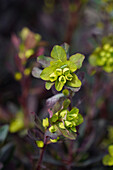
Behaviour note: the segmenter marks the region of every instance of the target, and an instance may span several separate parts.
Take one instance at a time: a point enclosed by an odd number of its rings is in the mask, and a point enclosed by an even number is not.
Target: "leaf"
[[[45,83],[45,88],[48,90],[50,90],[54,83],[53,83],[49,81]]]
[[[77,67],[75,63],[69,60],[65,62],[68,66],[71,72],[75,72],[77,69]]]
[[[57,69],[64,65],[64,63],[60,60],[54,61],[54,60],[50,62],[50,65],[55,67],[55,69]]]
[[[62,96],[54,105],[54,107],[52,107],[52,110],[53,114],[54,114],[60,110],[61,110],[64,99]]]
[[[113,157],[113,145],[110,145],[108,149],[110,155]]]
[[[36,78],[40,78],[40,73],[41,75],[42,70],[36,67],[34,67],[32,71],[32,75]]]
[[[49,106],[53,106],[61,97],[65,97],[64,96],[62,93],[58,93],[60,94],[57,94],[46,100],[46,104]]]
[[[14,150],[15,146],[11,143],[9,143],[7,144],[0,149],[0,162],[3,162],[4,164],[5,166],[6,164],[12,157]]]
[[[44,127],[43,129],[42,123],[39,117],[39,115],[38,117],[35,113],[34,118],[35,124],[37,128],[41,130],[43,133],[44,131]]]
[[[74,107],[68,114],[69,116],[73,116],[74,117],[78,116],[79,110],[79,109]]]
[[[55,87],[57,91],[61,91],[64,85],[64,83],[62,83],[62,82],[57,80],[55,83]]]
[[[67,109],[71,102],[69,99],[65,99],[67,100],[64,100],[63,105],[63,109]]]
[[[51,53],[51,57],[55,59],[63,61],[63,62],[67,60],[66,52],[65,51],[61,46],[57,45],[55,45],[52,50]]]
[[[80,89],[80,87],[76,88],[78,87],[74,87],[66,86],[67,88],[74,92],[78,92]]]
[[[65,42],[62,46],[64,49],[67,55],[68,55],[69,51],[69,45],[66,43]]]
[[[71,81],[67,81],[66,85],[73,87],[80,87],[81,86],[81,82],[78,78],[76,74],[72,73],[73,78],[72,79]]]
[[[57,133],[51,133],[48,129],[45,133],[45,136],[49,137],[53,139],[57,139],[58,135]]]
[[[50,65],[50,61],[54,60],[50,57],[47,57],[43,55],[42,55],[38,57],[37,58],[37,62],[41,64],[43,68],[44,67],[45,68],[49,66]]]
[[[70,61],[78,67],[76,68],[80,68],[82,65],[83,61],[85,57],[85,56],[79,53],[75,53],[77,54],[71,56],[69,59],[69,61]]]
[[[15,133],[25,128],[24,125],[24,117],[23,113],[19,112],[16,114],[16,115],[15,119],[11,121],[13,122],[10,123],[9,130],[11,133]]]
[[[76,126],[81,125],[79,124],[83,123],[83,119],[84,120],[81,114],[78,114],[78,118],[77,116],[78,120],[76,122]]]
[[[51,116],[51,121],[55,123],[58,119],[58,115],[57,114],[53,114],[52,118]]]
[[[72,140],[75,140],[77,135],[75,133],[71,132],[67,131],[69,130],[60,129],[59,127],[59,129],[63,136],[66,136],[64,137],[68,138]]]
[[[8,133],[9,127],[8,125],[3,125],[5,126],[0,127],[0,142],[4,142],[6,138]]]
[[[43,70],[40,75],[41,79],[48,81],[50,80],[50,77],[49,76],[54,72],[56,68],[54,66],[50,66],[44,69]]]

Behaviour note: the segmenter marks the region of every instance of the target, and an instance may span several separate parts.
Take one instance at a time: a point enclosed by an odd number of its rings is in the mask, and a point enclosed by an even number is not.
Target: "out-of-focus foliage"
[[[83,170],[87,169],[91,170],[98,169],[102,170],[111,169],[112,159],[108,147],[113,145],[113,139],[112,135],[113,129],[113,73],[112,62],[113,32],[113,0],[75,0],[71,1],[67,0],[63,1],[51,0],[40,0],[28,1],[22,0],[18,1],[8,0],[1,0],[0,3],[0,86],[0,169],[7,170],[12,169],[31,170],[36,168],[39,158],[44,146],[44,134],[47,130],[46,136],[48,136],[46,151],[43,158],[42,169],[72,169]],[[54,85],[47,91],[43,80],[35,78],[39,78],[43,68],[49,67],[52,58],[48,57],[55,44],[61,45],[64,41],[70,45],[70,56],[75,53],[81,53],[85,55],[85,61],[80,69],[81,70],[76,70],[76,75],[82,83],[81,89],[79,88],[74,89],[73,87],[67,90],[67,86],[61,93],[56,91]],[[63,100],[67,98],[70,100],[70,90],[73,90],[72,94],[72,108],[77,107],[84,118],[84,122],[76,127],[77,132],[74,133],[76,140],[70,142],[70,139],[66,138],[62,135],[56,135],[48,130],[51,123],[54,124],[57,122],[51,122],[51,118],[59,109],[61,112],[63,105]],[[91,63],[96,66],[89,65],[88,58],[93,54],[97,55]],[[66,51],[68,61],[69,59],[68,46],[62,46]],[[101,52],[96,52],[94,51],[99,48]],[[103,165],[101,161],[105,159],[105,164]],[[108,152],[107,160],[104,157],[107,153]],[[111,48],[104,49],[106,45]],[[11,125],[14,133],[10,131]],[[49,82],[46,87],[50,87]],[[21,111],[21,116],[17,117]],[[53,120],[57,120],[57,115]],[[34,68],[32,74],[31,73],[32,68]]]
[[[105,157],[104,155],[103,162],[104,165],[113,166],[113,145],[111,145],[108,147],[109,155],[108,153]]]

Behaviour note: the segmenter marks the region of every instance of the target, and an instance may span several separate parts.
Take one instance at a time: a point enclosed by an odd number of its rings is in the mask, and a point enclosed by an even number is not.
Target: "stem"
[[[41,165],[43,158],[44,153],[47,143],[47,137],[45,137],[44,140],[44,147],[42,149],[38,163],[36,170],[40,170],[41,169]]]
[[[73,140],[70,141],[69,150],[69,162],[71,163],[72,162],[73,152],[73,144],[74,144]],[[70,91],[70,95],[69,98],[71,102],[69,106],[69,111],[73,110],[72,109],[72,93],[74,92]]]

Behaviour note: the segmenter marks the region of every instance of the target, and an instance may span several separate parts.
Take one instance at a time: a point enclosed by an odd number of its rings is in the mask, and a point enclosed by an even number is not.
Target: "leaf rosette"
[[[67,61],[67,56],[66,52],[64,48],[58,45],[55,45],[52,50],[51,52],[51,56],[50,63],[48,67],[44,68],[40,75],[41,79],[45,80],[46,81],[46,85],[45,86],[48,91],[52,86],[54,84],[57,91],[61,91],[65,85],[69,87],[77,88],[81,87],[81,82],[77,76],[74,72],[82,66],[82,63],[84,59],[84,55],[78,53],[74,55],[72,55]],[[47,57],[46,58],[47,60]]]

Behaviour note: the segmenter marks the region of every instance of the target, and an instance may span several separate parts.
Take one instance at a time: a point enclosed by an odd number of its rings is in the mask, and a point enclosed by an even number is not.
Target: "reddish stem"
[[[38,165],[36,169],[36,170],[40,170],[41,168],[41,164],[43,159],[44,153],[47,143],[47,137],[45,137],[44,140],[44,147],[42,149],[38,163]]]

